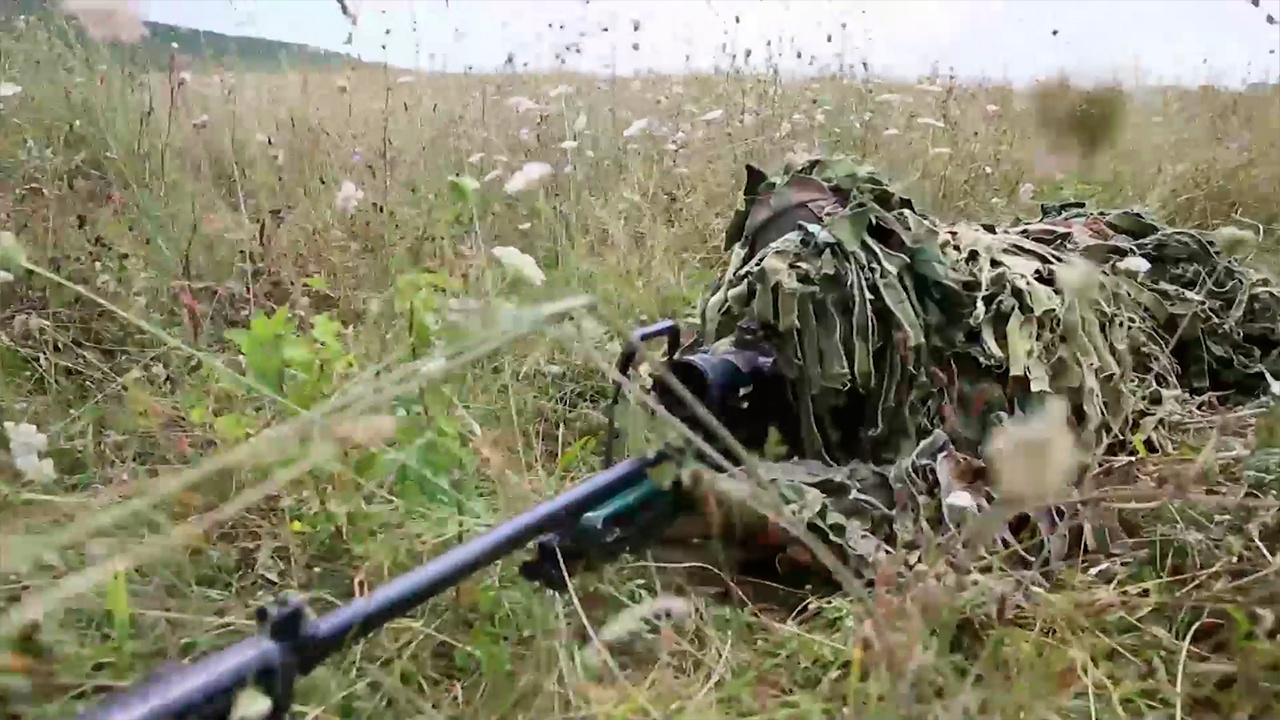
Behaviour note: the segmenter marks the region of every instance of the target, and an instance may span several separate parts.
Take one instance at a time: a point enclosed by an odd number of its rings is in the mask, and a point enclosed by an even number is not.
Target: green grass
[[[775,169],[789,153],[845,151],[872,160],[927,212],[949,220],[1035,217],[1019,188],[1031,182],[1037,201],[1083,196],[1103,206],[1145,205],[1173,224],[1262,228],[1257,257],[1265,263],[1280,228],[1280,125],[1275,96],[1247,96],[1210,88],[1167,93],[1152,106],[1131,103],[1110,144],[1081,174],[1058,177],[1044,167],[1047,143],[1027,98],[1003,86],[918,88],[827,79],[785,84],[765,76],[616,79],[514,76],[421,76],[363,68],[337,73],[168,76],[107,61],[103,48],[66,46],[41,25],[5,30],[0,79],[23,87],[0,108],[0,229],[12,233],[26,260],[0,288],[0,420],[32,423],[47,435],[58,478],[30,481],[0,457],[0,634],[16,717],[53,717],[164,662],[221,647],[251,632],[251,609],[278,590],[299,589],[324,611],[591,473],[599,461],[608,362],[622,330],[664,316],[683,318],[726,261],[721,242],[749,163]],[[725,602],[705,577],[638,557],[579,581],[574,598],[555,598],[518,580],[510,559],[325,665],[302,684],[299,717],[772,718],[862,717],[1232,717],[1277,706],[1280,660],[1264,610],[1279,601],[1274,522],[1264,512],[1250,525],[1188,502],[1156,511],[1185,534],[1151,539],[1154,562],[1118,564],[1119,572],[1073,573],[1045,592],[998,573],[962,581],[949,572],[810,604],[802,614]],[[626,606],[671,593],[690,599],[692,621],[615,651],[613,665],[587,666],[581,651],[589,633]],[[535,258],[548,280],[535,287],[494,261],[489,249],[514,245]],[[540,188],[508,197],[501,186],[526,160],[557,168]],[[339,213],[335,196],[347,179],[364,191],[353,215]],[[491,311],[453,324],[460,298],[493,301]],[[38,647],[18,636],[27,610],[42,614]],[[546,109],[520,114],[506,100],[524,95]],[[569,307],[593,325],[555,325]],[[652,118],[649,131],[622,136],[638,118]],[[460,193],[456,176],[479,180],[478,190]],[[1269,494],[1266,469],[1251,480]]]

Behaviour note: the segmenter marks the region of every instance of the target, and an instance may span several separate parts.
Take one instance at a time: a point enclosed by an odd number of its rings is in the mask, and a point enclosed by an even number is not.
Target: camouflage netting
[[[917,211],[910,200],[897,194],[868,166],[847,158],[812,160],[777,179],[749,166],[743,204],[725,236],[730,267],[700,306],[702,343],[715,348],[730,347],[742,321],[756,325],[780,358],[801,422],[797,455],[851,475],[874,475],[889,483],[886,509],[904,495],[945,497],[948,474],[938,470],[939,457],[980,457],[982,441],[993,427],[1052,394],[1069,400],[1083,443],[1091,450],[1166,452],[1176,447],[1167,422],[1208,390],[1256,400],[1280,374],[1280,287],[1225,252],[1217,233],[1170,228],[1135,210],[1088,211],[1082,202],[1042,206],[1040,220],[1008,228],[968,222],[945,226]],[[1048,511],[1036,522],[1048,533],[1056,515]],[[822,486],[826,473],[799,473]],[[930,512],[941,523],[943,509],[934,501]]]

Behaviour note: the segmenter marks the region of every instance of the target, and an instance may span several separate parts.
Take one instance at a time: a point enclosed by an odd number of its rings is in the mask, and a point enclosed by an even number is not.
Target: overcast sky
[[[565,55],[570,69],[597,72],[708,70],[750,47],[752,65],[762,67],[771,51],[784,71],[838,65],[842,53],[851,66],[866,60],[876,74],[914,76],[928,73],[935,62],[943,72],[1024,82],[1065,69],[1080,80],[1117,78],[1126,81],[1235,84],[1280,78],[1280,25],[1267,24],[1266,15],[1280,16],[1280,0],[1262,0],[1260,9],[1243,0],[787,0],[752,2],[679,0],[352,0],[360,18],[349,46],[345,44],[352,29],[335,0],[152,0],[143,7],[148,19],[190,27],[310,44],[400,66],[462,71],[498,69],[512,52],[518,67],[557,67],[556,52]],[[581,54],[565,48],[577,42]]]

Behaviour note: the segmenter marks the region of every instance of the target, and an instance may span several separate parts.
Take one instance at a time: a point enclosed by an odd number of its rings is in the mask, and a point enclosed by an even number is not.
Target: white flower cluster
[[[6,421],[3,426],[9,442],[9,450],[15,466],[28,480],[51,480],[57,475],[51,458],[40,458],[40,453],[46,451],[48,446],[47,436],[39,431],[34,425],[27,423],[17,424]]]

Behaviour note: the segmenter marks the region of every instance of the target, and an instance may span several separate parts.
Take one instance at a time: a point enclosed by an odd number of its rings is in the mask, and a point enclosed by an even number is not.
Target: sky
[[[1258,8],[1246,0],[761,0],[756,2],[689,0],[348,0],[359,16],[354,30],[335,0],[150,0],[141,7],[146,19],[200,29],[303,43],[405,68],[452,71],[500,69],[511,53],[516,69],[542,70],[556,68],[599,73],[707,71],[726,67],[735,53],[740,64],[750,48],[749,65],[762,70],[772,53],[775,65],[787,74],[837,68],[841,62],[860,71],[864,59],[875,76],[913,79],[931,72],[1026,83],[1064,70],[1080,82],[1101,81],[1232,85],[1280,79],[1280,25],[1267,23],[1267,13],[1280,18],[1280,0],[1262,0]]]

